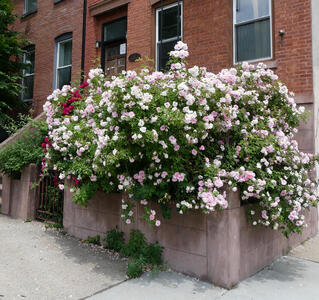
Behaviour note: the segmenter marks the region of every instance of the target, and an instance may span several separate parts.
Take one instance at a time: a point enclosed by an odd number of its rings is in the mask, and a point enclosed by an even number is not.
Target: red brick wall
[[[311,28],[311,0],[273,0],[273,59],[268,63],[274,67],[281,80],[287,84],[289,89],[297,94],[296,101],[306,103],[312,103],[312,61]],[[73,64],[72,79],[79,78],[80,71],[82,31],[82,0],[65,0],[55,6],[52,0],[46,1],[38,1],[38,12],[18,22],[16,26],[17,30],[25,32],[27,36],[36,46],[34,100],[34,107],[37,115],[42,109],[42,105],[52,88],[54,49],[54,39],[62,33],[73,31]],[[232,0],[183,0],[183,40],[189,45],[190,53],[189,61],[190,65],[205,65],[210,70],[216,72],[223,68],[233,66],[233,37]],[[96,49],[95,44],[97,40],[101,40],[101,32],[102,24],[127,15],[128,20],[127,43],[127,55],[137,52],[144,56],[154,58],[155,40],[155,8],[151,6],[150,0],[133,0],[125,7],[111,11],[96,17],[91,17],[89,6],[102,0],[88,0],[85,69],[86,74],[92,66],[99,64],[95,61],[101,57],[100,49]],[[17,4],[16,13],[23,14],[23,0],[13,0]],[[136,68],[139,64],[127,62],[127,69]],[[282,38],[279,34],[280,29],[285,30],[285,34]]]
[[[276,72],[292,91],[301,96],[301,102],[311,102],[312,86],[311,15],[311,0],[274,0],[273,5],[273,58],[269,65],[274,66]],[[188,45],[191,53],[188,60],[191,65],[205,65],[210,70],[216,72],[223,68],[233,66],[233,16],[232,0],[183,0],[183,39]],[[137,52],[144,56],[154,57],[155,33],[155,9],[151,7],[150,0],[132,0],[127,7],[128,26],[127,37],[127,55]],[[88,39],[92,40],[87,46],[87,61],[101,55],[99,51],[95,49],[95,40],[101,40],[101,21],[106,22],[121,16],[118,10],[110,12],[103,17],[94,18],[88,13]],[[127,62],[127,69],[136,68],[137,63]],[[89,6],[101,0],[88,0]],[[286,30],[283,38],[279,34],[280,29]],[[92,65],[86,64],[86,71]]]
[[[42,107],[48,95],[52,92],[53,84],[54,57],[55,45],[55,38],[62,34],[69,32],[73,32],[72,67],[72,81],[80,78],[81,62],[82,25],[83,11],[83,0],[65,0],[57,4],[52,0],[38,0],[38,7],[37,12],[22,19],[18,19],[16,23],[15,29],[23,33],[35,46],[35,65],[34,88],[34,100],[33,107],[37,116],[42,110]],[[23,14],[24,0],[15,0],[12,2],[16,5],[15,12],[20,15]]]
[[[274,33],[275,39],[274,43],[275,57],[278,67],[276,72],[280,76],[281,80],[285,82],[291,90],[298,94],[312,94],[313,90],[312,79],[313,75],[312,70],[312,48],[311,25],[311,0],[274,0]],[[278,33],[281,29],[285,30],[285,34],[283,38],[280,37]]]

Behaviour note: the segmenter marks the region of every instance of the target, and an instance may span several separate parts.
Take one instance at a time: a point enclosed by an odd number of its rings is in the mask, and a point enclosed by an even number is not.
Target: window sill
[[[35,14],[36,12],[37,14],[37,9],[35,10],[24,13],[21,17],[21,20],[23,20],[28,17]]]
[[[33,99],[21,99],[22,102],[28,104],[29,104],[33,103]]]
[[[256,66],[260,63],[264,63],[262,64],[266,65],[266,68],[270,69],[275,70],[277,69],[277,60],[261,60],[259,61],[246,61],[250,64]],[[241,64],[243,62],[238,62],[240,63],[235,63],[234,66],[235,67]]]
[[[277,69],[277,60],[269,60],[267,61],[259,61],[252,63],[252,64],[256,66],[260,63],[262,63],[266,65],[268,69],[273,69],[273,70]]]

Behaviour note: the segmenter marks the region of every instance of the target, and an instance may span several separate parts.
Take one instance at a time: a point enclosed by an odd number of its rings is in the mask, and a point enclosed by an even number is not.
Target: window
[[[56,45],[55,49],[56,53],[55,58],[55,73],[54,88],[61,89],[65,85],[69,85],[71,81],[72,61],[72,33],[68,33],[56,39]]]
[[[24,3],[24,14],[28,14],[36,11],[37,9],[37,0],[25,0]]]
[[[169,52],[173,50],[175,45],[178,41],[182,39],[182,2],[178,2],[170,5],[156,9],[156,64],[157,70],[162,70],[166,69],[169,58]]]
[[[263,60],[272,58],[272,35],[271,12],[271,0],[233,0],[234,20],[234,58],[235,62]]]
[[[126,69],[126,43],[127,21],[126,17],[103,25],[102,32],[102,55],[101,60],[102,66],[106,76],[111,76],[120,74],[124,70]]]
[[[26,102],[31,101],[33,100],[33,96],[34,76],[34,66],[35,54],[35,50],[34,46],[29,46],[31,47],[26,48],[24,54],[23,52],[22,61],[26,66],[22,71],[23,76],[22,80],[22,84],[23,88],[22,90],[21,97],[22,101]]]

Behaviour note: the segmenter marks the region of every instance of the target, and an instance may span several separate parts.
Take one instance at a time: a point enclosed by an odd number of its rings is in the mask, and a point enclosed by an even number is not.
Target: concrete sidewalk
[[[318,236],[295,249],[287,256],[280,259],[252,277],[242,282],[234,290],[229,291],[175,272],[147,273],[138,279],[125,281],[126,261],[120,259],[109,251],[87,246],[76,239],[52,230],[45,230],[43,224],[36,222],[26,223],[22,221],[9,218],[0,214],[0,299],[61,300],[66,299],[113,300],[199,300],[203,299],[240,300],[301,300],[319,300],[319,240]]]
[[[254,276],[240,283],[237,287],[230,291],[225,290],[180,274],[174,273],[161,273],[157,276],[152,278],[151,274],[145,274],[139,279],[127,281],[87,299],[94,300],[125,300],[129,299],[134,300],[197,300],[206,299],[215,300],[219,299],[224,300],[308,300],[319,300],[319,264],[317,263],[292,257],[283,257],[267,268],[263,270]]]
[[[20,299],[45,300],[80,299],[125,280],[126,262],[117,259],[103,250],[98,251],[74,238],[59,233],[54,230],[44,230],[43,223],[35,222],[25,223],[21,220],[13,219],[0,214],[0,299],[7,299],[11,300]]]

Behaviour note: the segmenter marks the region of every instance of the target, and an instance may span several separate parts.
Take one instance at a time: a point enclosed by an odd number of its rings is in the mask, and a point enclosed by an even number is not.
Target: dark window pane
[[[104,31],[103,38],[105,42],[113,41],[115,40],[126,39],[126,33],[127,23],[127,19],[125,18],[120,20],[104,25]]]
[[[269,0],[236,0],[236,23],[238,23],[252,20],[270,15],[270,11]]]
[[[22,83],[23,87],[22,96],[22,100],[28,100],[33,99],[33,92],[34,80],[34,76],[27,76],[23,78],[23,82]]]
[[[162,70],[162,71],[167,69],[167,63],[170,57],[169,54],[170,51],[174,50],[174,47],[178,40],[177,38],[176,40],[175,40],[168,42],[164,42],[160,43],[160,41],[157,46],[158,48],[158,70]]]
[[[58,69],[57,71],[58,75],[57,73],[58,78],[57,83],[57,88],[61,90],[64,85],[69,85],[71,81],[71,67],[65,67],[67,68]]]
[[[173,38],[181,35],[181,6],[180,4],[179,9],[177,5],[170,8],[163,10],[163,11],[159,9],[158,14],[158,19],[159,17],[158,24],[158,40],[163,40]]]
[[[236,43],[237,47],[236,60],[237,62],[249,60],[253,60],[257,59],[266,58],[271,56],[270,30],[270,20],[269,19],[260,21],[244,25],[240,25],[236,27]]]
[[[72,63],[72,40],[70,40],[66,42],[60,42],[59,47],[59,61],[58,66],[60,67],[73,64]]]
[[[35,55],[34,51],[26,53],[25,54],[24,59],[24,63],[28,64],[27,65],[25,69],[25,74],[33,74],[34,72],[34,59]]]
[[[25,11],[26,13],[34,11],[37,9],[37,0],[25,0]]]

